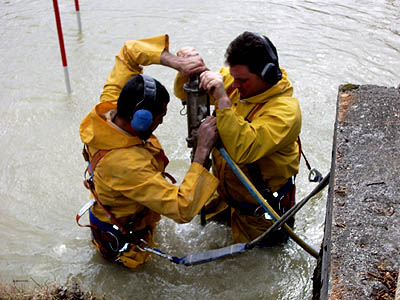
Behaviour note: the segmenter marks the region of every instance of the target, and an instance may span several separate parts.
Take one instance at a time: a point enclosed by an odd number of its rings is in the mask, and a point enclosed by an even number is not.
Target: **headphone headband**
[[[144,74],[140,74],[137,76],[141,76],[143,80],[144,87],[143,88],[143,99],[136,104],[136,108],[137,107],[145,101],[147,102],[150,101],[155,101],[156,97],[156,84],[154,79],[150,76]]]
[[[254,32],[253,33],[253,34],[261,39],[264,44],[265,47],[270,57],[275,64],[278,65],[278,59],[274,52],[271,48],[271,47],[264,36],[258,33]]]
[[[282,73],[279,67],[278,59],[271,47],[264,36],[258,33],[254,32],[253,33],[253,34],[262,40],[266,50],[272,61],[272,63],[267,63],[264,67],[260,74],[262,78],[268,82],[271,78],[272,77],[278,82],[282,77]],[[275,68],[275,72],[274,72],[271,77],[271,71],[272,73]]]
[[[138,76],[141,76],[143,80],[143,99],[137,103],[135,107],[135,111],[131,121],[131,127],[138,131],[145,131],[150,127],[153,122],[153,116],[150,110],[146,109],[137,109],[144,101],[147,107],[149,102],[155,102],[156,98],[156,83],[154,79],[150,76],[143,74],[138,74]]]

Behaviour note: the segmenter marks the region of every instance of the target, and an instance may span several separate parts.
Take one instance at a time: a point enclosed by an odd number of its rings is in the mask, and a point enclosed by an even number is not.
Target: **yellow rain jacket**
[[[99,161],[94,172],[94,181],[95,189],[100,200],[123,226],[129,222],[134,224],[134,230],[140,231],[146,227],[152,229],[147,237],[149,244],[153,244],[151,233],[162,214],[180,223],[188,222],[196,215],[218,186],[218,180],[201,165],[197,163],[193,163],[187,172],[183,181],[180,186],[175,186],[165,179],[163,175],[168,162],[158,139],[153,135],[146,141],[142,141],[139,137],[130,135],[115,125],[111,120],[116,111],[116,104],[120,91],[128,80],[134,75],[142,71],[142,65],[159,64],[162,51],[168,48],[168,35],[146,39],[126,42],[116,58],[116,63],[106,83],[101,97],[101,101],[82,121],[80,127],[80,134],[82,142],[88,145],[89,154],[91,158],[98,150],[111,150]],[[148,253],[140,251],[133,246],[120,255],[120,260],[125,266],[134,268],[144,263]],[[95,204],[90,210],[100,221],[110,223],[103,209]]]
[[[282,68],[283,78],[275,85],[261,94],[245,99],[241,99],[238,90],[231,88],[234,79],[229,72],[229,67],[224,67],[219,70],[223,77],[224,85],[228,95],[232,102],[232,107],[223,109],[216,107],[217,127],[219,134],[225,148],[230,156],[251,180],[247,165],[253,163],[257,164],[261,172],[263,181],[267,183],[272,192],[279,190],[288,180],[292,176],[298,173],[300,155],[297,141],[301,128],[301,113],[298,100],[292,96],[293,87],[286,73]],[[257,203],[233,172],[218,151],[214,149],[213,154],[213,173],[220,181],[218,189],[221,196],[229,201]],[[241,214],[236,210],[232,209],[231,222],[234,242],[248,242],[261,234],[271,225],[271,221]],[[175,80],[174,92],[179,99],[186,99],[186,94],[183,90],[183,85],[188,79],[179,73]],[[219,199],[213,199],[214,205],[224,209],[228,206]],[[216,102],[212,98],[211,103]]]

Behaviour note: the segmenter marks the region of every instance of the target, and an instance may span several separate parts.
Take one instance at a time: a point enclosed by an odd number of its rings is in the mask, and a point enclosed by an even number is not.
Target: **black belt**
[[[92,213],[90,208],[89,213],[89,217],[92,227],[93,236],[96,241],[102,244],[105,241],[99,241],[99,236],[93,232],[95,230],[99,230],[107,234],[111,237],[111,241],[107,241],[105,246],[107,251],[116,253],[125,251],[128,246],[127,244],[133,243],[134,244],[139,244],[141,239],[145,237],[149,230],[148,226],[145,229],[137,231],[131,231],[127,234],[124,234],[113,226],[112,224],[107,223],[100,220]]]
[[[277,213],[281,215],[280,201],[292,190],[294,184],[292,177],[276,192],[272,192],[268,189],[266,189],[259,191],[262,195],[274,209]],[[240,211],[241,214],[253,216],[257,216],[266,213],[264,209],[261,205],[257,204],[244,202],[240,202],[229,200],[228,204],[234,208]]]

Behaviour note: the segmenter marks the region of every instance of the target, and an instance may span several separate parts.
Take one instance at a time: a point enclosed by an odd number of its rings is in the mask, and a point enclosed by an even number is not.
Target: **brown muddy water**
[[[75,282],[90,290],[113,299],[309,299],[312,293],[312,274],[317,261],[291,240],[286,246],[269,249],[255,249],[236,257],[191,267],[175,265],[154,255],[144,267],[133,271],[106,262],[92,248],[89,241],[89,231],[78,227],[75,222],[76,212],[89,197],[82,183],[84,167],[78,129],[81,120],[97,102],[105,80],[124,41],[167,33],[170,37],[170,50],[175,53],[180,47],[190,45],[198,49],[211,69],[217,69],[223,65],[225,49],[230,41],[245,30],[260,32],[270,37],[279,51],[281,64],[287,71],[294,84],[295,96],[299,98],[303,114],[302,142],[305,152],[311,164],[325,174],[329,171],[338,85],[346,83],[397,86],[400,82],[400,1],[304,1],[257,1],[253,0],[205,1],[141,1],[80,1],[82,30],[79,34],[74,1],[59,1],[72,90],[71,96],[66,93],[53,10],[52,1],[4,1],[0,2],[0,84],[1,88],[0,127],[1,144],[0,163],[0,241],[0,278],[1,282],[52,282],[69,285]],[[170,254],[179,256],[229,245],[231,241],[229,228],[211,222],[205,227],[200,226],[198,218],[186,225],[178,225],[164,217],[158,227],[155,238],[159,247]],[[181,103],[172,96],[168,114],[156,133],[171,161],[167,170],[181,182],[190,160],[190,151],[186,146],[186,118],[180,115]],[[326,195],[326,190],[314,198],[298,213],[295,232],[318,251],[323,237]],[[171,93],[175,71],[152,65],[145,71],[164,83]],[[303,160],[298,180],[298,201],[316,186],[307,182],[307,170]]]

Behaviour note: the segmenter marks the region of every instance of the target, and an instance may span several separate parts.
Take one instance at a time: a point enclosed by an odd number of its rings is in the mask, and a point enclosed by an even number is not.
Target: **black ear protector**
[[[150,111],[146,109],[142,109],[136,110],[144,101],[146,103],[155,102],[156,96],[156,83],[154,79],[150,76],[142,74],[138,74],[143,78],[144,88],[143,99],[136,104],[135,108],[135,112],[132,119],[131,124],[132,128],[138,131],[146,131],[150,127],[153,122],[153,115]]]
[[[264,36],[258,33],[253,32],[254,35],[258,37],[262,40],[269,55],[273,62],[267,63],[264,67],[260,74],[261,77],[267,82],[275,83],[281,80],[282,76],[282,72],[279,67],[278,59],[274,52],[267,41]]]

